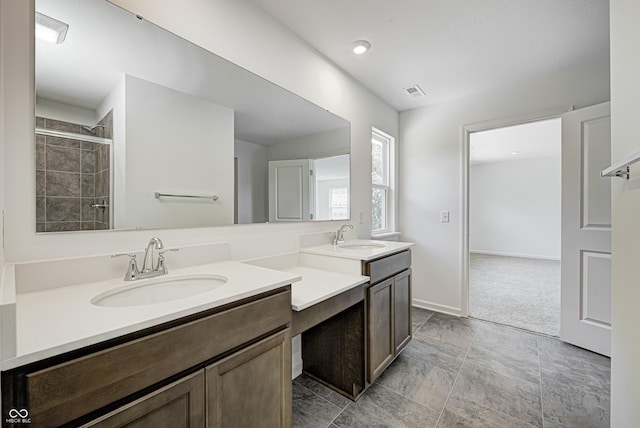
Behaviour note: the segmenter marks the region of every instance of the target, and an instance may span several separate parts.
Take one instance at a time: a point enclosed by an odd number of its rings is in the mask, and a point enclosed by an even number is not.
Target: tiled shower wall
[[[36,135],[36,232],[48,232],[109,229],[110,225],[109,211],[110,175],[110,145],[42,135]],[[79,134],[89,135],[77,124],[41,117],[36,117],[36,127]],[[96,136],[113,139],[112,112],[110,112],[98,123],[106,126],[96,129]],[[91,207],[95,203],[108,205],[105,209]]]

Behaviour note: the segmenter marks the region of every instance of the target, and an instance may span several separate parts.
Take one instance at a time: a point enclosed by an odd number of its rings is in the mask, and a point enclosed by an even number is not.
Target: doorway
[[[561,118],[555,117],[469,132],[468,205],[468,294],[468,316],[553,336],[560,335],[560,320],[561,278],[560,271],[561,241],[561,143],[562,137]]]
[[[462,249],[462,316],[469,316],[470,242],[470,229],[469,200],[470,140],[473,133],[556,118],[561,118],[561,200],[561,299],[560,340],[606,356],[610,355],[611,327],[611,200],[611,182],[603,179],[602,172],[611,168],[611,125],[610,102],[575,109],[571,108],[554,110],[463,126],[461,135],[462,149],[462,218],[461,227]],[[546,171],[540,170],[539,175],[545,175]]]

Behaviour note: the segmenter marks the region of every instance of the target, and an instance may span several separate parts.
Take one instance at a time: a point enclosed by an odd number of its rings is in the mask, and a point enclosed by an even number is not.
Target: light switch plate
[[[441,211],[440,219],[441,223],[449,223],[450,219],[450,212],[448,211]]]

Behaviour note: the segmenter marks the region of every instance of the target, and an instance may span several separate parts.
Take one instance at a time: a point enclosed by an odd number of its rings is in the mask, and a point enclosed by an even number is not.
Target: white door
[[[311,171],[310,164],[310,160],[306,159],[299,160],[270,161],[268,164],[269,182],[269,222],[286,221],[306,221],[312,219],[312,213],[310,209],[310,177]]]
[[[611,143],[610,102],[569,112],[562,116],[562,233],[561,276],[561,323],[560,336],[561,340],[604,355],[610,356],[611,320],[611,194],[610,181],[600,177],[600,171],[610,166]]]

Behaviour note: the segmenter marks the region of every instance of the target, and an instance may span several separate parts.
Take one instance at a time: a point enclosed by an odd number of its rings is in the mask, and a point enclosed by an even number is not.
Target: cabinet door
[[[143,428],[152,427],[156,428],[203,427],[205,423],[204,402],[204,371],[202,370],[157,390],[96,420],[83,426],[87,427],[100,428],[112,427]]]
[[[410,269],[399,274],[394,277],[393,293],[394,295],[394,345],[396,354],[402,350],[408,343],[411,339],[412,330],[411,313],[411,296]]]
[[[234,428],[291,427],[291,344],[290,329],[271,336],[228,357],[206,368],[207,426],[219,428]]]
[[[393,279],[391,278],[368,288],[368,379],[371,384],[377,378],[392,361],[394,357],[395,351],[393,328],[393,314],[394,310],[393,301]]]

